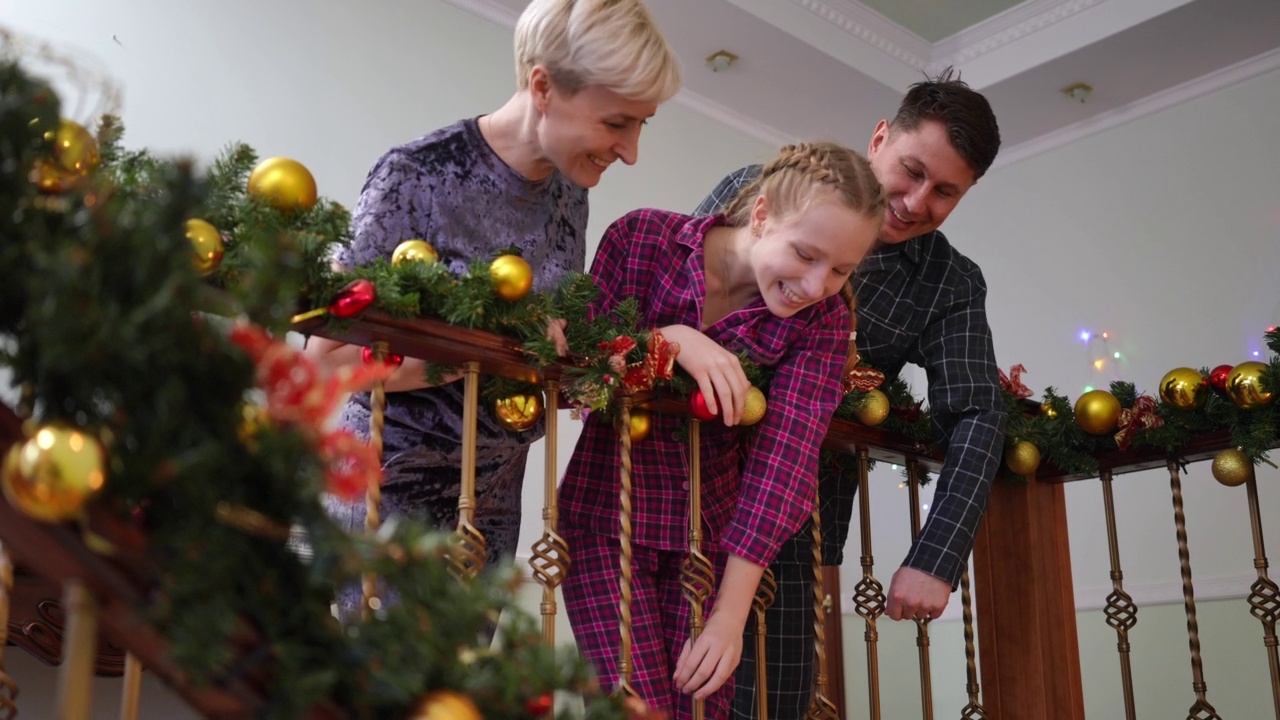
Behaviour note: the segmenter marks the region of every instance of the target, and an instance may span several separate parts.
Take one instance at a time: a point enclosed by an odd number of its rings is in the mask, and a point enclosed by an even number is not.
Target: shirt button
[[[688,481],[687,480],[683,482],[682,483],[682,489],[687,491],[688,490],[690,486]]]

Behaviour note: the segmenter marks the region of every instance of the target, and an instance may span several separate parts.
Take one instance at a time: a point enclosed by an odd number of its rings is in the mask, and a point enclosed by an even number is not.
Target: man
[[[866,154],[889,199],[877,246],[864,259],[850,280],[857,299],[857,344],[863,361],[893,378],[909,362],[926,368],[931,416],[946,453],[929,517],[888,587],[886,614],[893,619],[934,619],[942,613],[963,572],[999,464],[1005,421],[991,334],[985,311],[986,288],[980,267],[954,249],[937,229],[993,162],[1000,144],[997,122],[987,100],[948,71],[911,87],[893,120],[877,123]],[[776,600],[768,615],[769,716],[779,720],[802,719],[810,699],[813,671],[811,530],[806,527],[784,545],[771,568],[780,584]],[[824,467],[819,470],[825,565],[840,565],[857,487],[856,479]],[[736,675],[734,714],[741,718],[756,718],[754,640],[748,636]],[[760,171],[756,165],[729,174],[697,208],[697,215],[718,212]]]

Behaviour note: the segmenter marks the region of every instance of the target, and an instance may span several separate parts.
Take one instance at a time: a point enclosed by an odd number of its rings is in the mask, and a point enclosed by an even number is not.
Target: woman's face
[[[769,213],[767,200],[759,198],[752,212],[753,234],[756,227],[760,230],[750,252],[751,262],[761,294],[769,310],[776,316],[787,317],[838,293],[858,264],[875,243],[881,219],[852,210],[830,193],[824,193],[807,204],[803,211],[792,212],[782,217]]]
[[[598,184],[602,175],[611,164],[619,160],[629,165],[636,163],[640,131],[647,120],[655,114],[658,105],[627,98],[601,86],[586,86],[570,97],[548,81],[544,93],[535,84],[535,102],[540,102],[543,113],[539,128],[539,138],[544,155],[567,177],[582,187],[591,188]]]

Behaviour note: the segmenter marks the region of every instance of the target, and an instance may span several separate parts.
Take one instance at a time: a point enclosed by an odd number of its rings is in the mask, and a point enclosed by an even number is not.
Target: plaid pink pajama
[[[650,707],[669,711],[674,720],[692,718],[692,697],[679,692],[672,679],[677,661],[689,633],[689,606],[681,593],[680,568],[685,552],[632,546],[632,686]],[[567,613],[580,651],[596,670],[601,686],[609,690],[617,686],[620,643],[619,599],[620,551],[618,538],[587,531],[564,530],[573,562],[562,586]],[[707,720],[728,718],[733,689],[733,677],[703,704]],[[724,554],[707,552],[719,577],[724,570]],[[709,610],[715,600],[713,596],[705,608]]]

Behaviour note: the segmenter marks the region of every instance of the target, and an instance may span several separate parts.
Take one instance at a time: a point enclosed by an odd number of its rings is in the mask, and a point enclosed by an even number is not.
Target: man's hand
[[[903,566],[894,573],[888,593],[886,613],[892,620],[933,620],[940,616],[948,603],[951,590],[950,584],[935,576],[916,569]]]

